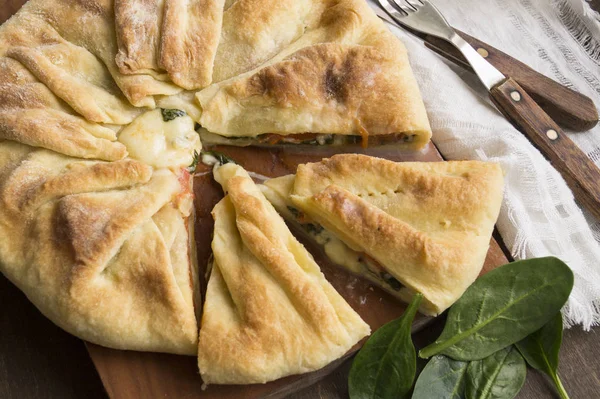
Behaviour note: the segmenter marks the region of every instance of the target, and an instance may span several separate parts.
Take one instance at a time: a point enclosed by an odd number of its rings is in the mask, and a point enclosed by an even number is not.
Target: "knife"
[[[392,6],[388,0],[377,0],[393,20],[400,25],[448,41],[457,48],[469,63],[476,74],[488,90],[491,99],[501,113],[530,140],[561,174],[573,192],[576,198],[591,214],[600,219],[600,170],[568,137],[513,78],[504,75],[484,58],[460,36],[453,30],[439,11],[428,0],[422,0],[417,4],[414,0],[409,3],[402,0],[394,0],[398,8]]]
[[[556,82],[503,52],[465,33],[455,29],[457,33],[491,64],[506,76],[511,76],[558,125],[576,132],[589,130],[597,124],[599,118],[597,109],[593,101],[588,97]],[[452,45],[444,40],[409,29],[414,34],[423,39],[427,47],[457,64],[472,71],[471,66],[461,53]],[[376,14],[383,20],[393,25],[398,26],[396,22],[377,5],[370,3]]]

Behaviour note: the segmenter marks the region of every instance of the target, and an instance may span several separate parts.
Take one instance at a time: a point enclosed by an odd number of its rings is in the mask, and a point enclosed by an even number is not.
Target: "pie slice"
[[[474,161],[419,163],[398,163],[378,158],[354,154],[342,154],[320,162],[300,165],[296,174],[269,180],[262,187],[264,194],[285,218],[300,226],[310,237],[323,247],[324,251],[333,262],[373,282],[407,303],[416,291],[424,295],[421,311],[426,314],[437,315],[453,304],[480,273],[487,253],[494,225],[500,209],[503,191],[503,174],[498,164]]]
[[[203,141],[207,143],[241,145],[272,145],[277,144],[336,145],[359,144],[365,146],[399,143],[408,148],[420,149],[429,142],[431,131],[419,90],[411,70],[405,48],[363,0],[281,1],[266,8],[262,1],[238,0],[224,12],[222,37],[215,60],[213,79],[216,83],[196,94],[202,109],[200,121]],[[261,23],[238,24],[235,20],[251,21],[253,17]]]
[[[285,223],[266,199],[244,169],[234,164],[227,164],[217,169],[215,176],[227,194],[213,209],[215,227],[212,245],[213,255],[199,338],[198,364],[204,383],[231,384],[262,383],[289,375],[303,373],[319,369],[340,357],[370,332],[369,327],[326,280],[312,257],[290,232]]]

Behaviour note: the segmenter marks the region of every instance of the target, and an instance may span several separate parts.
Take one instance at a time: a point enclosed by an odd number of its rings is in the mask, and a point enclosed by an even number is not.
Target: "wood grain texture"
[[[586,155],[533,100],[511,77],[489,91],[492,100],[509,121],[513,123],[552,164],[557,169],[571,189],[577,201],[599,220],[600,218],[600,170]]]
[[[457,29],[457,33],[482,55],[505,76],[513,78],[558,125],[574,131],[585,131],[594,127],[598,122],[598,111],[593,101],[582,94],[566,87],[538,72],[523,63],[503,52]],[[459,51],[451,44],[441,39],[426,35],[424,37],[425,45],[445,57],[467,69],[472,70],[469,64]]]

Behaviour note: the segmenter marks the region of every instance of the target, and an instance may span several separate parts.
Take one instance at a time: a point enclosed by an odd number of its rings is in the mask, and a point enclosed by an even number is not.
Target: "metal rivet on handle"
[[[482,57],[487,58],[489,55],[489,53],[486,49],[482,48],[477,48],[477,50],[476,50]]]
[[[556,140],[558,137],[558,132],[553,129],[549,129],[546,133],[547,137],[551,140]]]
[[[520,101],[521,100],[521,96],[519,92],[515,90],[510,93],[510,97],[516,102]]]

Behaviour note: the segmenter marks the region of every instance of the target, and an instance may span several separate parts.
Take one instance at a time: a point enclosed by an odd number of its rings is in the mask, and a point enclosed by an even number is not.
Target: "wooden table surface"
[[[2,307],[0,318],[0,399],[46,399],[50,398],[71,399],[85,398],[90,399],[107,397],[82,341],[64,332],[42,316],[23,294],[0,274],[0,303]],[[585,333],[578,327],[566,331],[561,352],[559,372],[566,389],[572,398],[600,398],[600,327]],[[351,362],[347,362],[325,380],[294,395],[291,399],[306,399],[321,398],[328,399],[347,398],[347,374]],[[550,380],[533,370],[529,370],[526,383],[517,398],[555,398]],[[439,320],[413,338],[418,347],[438,336],[443,324],[443,320]],[[4,21],[20,7],[24,0],[0,0],[0,21]],[[600,10],[600,0],[591,0],[591,6]]]

